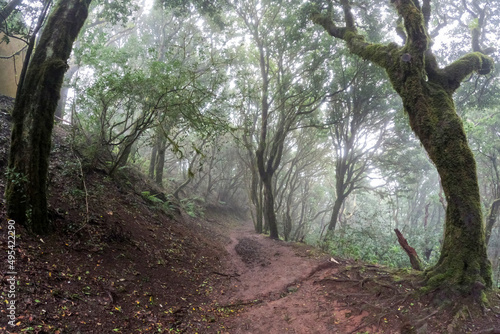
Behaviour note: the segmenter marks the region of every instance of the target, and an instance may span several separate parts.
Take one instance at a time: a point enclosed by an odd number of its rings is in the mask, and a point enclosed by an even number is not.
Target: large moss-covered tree
[[[444,239],[438,263],[426,272],[427,289],[439,288],[461,292],[467,294],[492,285],[491,266],[487,257],[482,212],[474,157],[469,147],[461,120],[456,112],[452,94],[459,88],[462,81],[474,72],[484,75],[490,73],[493,67],[493,60],[483,53],[477,42],[477,33],[473,35],[474,52],[468,54],[444,67],[440,67],[430,47],[432,42],[428,29],[431,13],[430,0],[390,0],[404,24],[397,29],[405,44],[401,46],[393,42],[385,45],[368,43],[356,27],[355,19],[349,0],[340,0],[345,23],[341,27],[336,23],[331,10],[322,10],[316,7],[311,16],[313,22],[320,25],[332,36],[345,41],[350,52],[376,64],[384,68],[394,89],[402,99],[405,111],[409,117],[410,125],[435,165],[440,176],[447,202]]]
[[[8,178],[6,190],[7,208],[8,216],[35,233],[42,233],[47,231],[49,227],[47,208],[47,182],[51,137],[54,121],[54,114],[56,109],[64,74],[68,67],[67,62],[71,52],[73,43],[87,17],[90,0],[60,0],[55,6],[47,20],[35,52],[30,62],[23,84],[19,86],[13,111],[13,126],[8,168]]]

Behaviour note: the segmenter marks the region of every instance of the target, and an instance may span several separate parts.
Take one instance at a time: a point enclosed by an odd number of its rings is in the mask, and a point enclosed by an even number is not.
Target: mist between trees
[[[471,246],[478,248],[479,277],[458,279],[465,288],[477,280],[489,286],[488,274],[497,285],[500,277],[500,229],[496,220],[500,204],[500,143],[499,82],[492,62],[498,63],[499,13],[480,0],[457,1],[373,1],[352,5],[347,1],[160,1],[153,5],[147,1],[103,2],[91,1],[86,21],[82,9],[74,14],[84,24],[74,42],[62,83],[55,82],[49,88],[56,91],[47,103],[58,123],[69,128],[84,170],[99,168],[117,178],[123,169],[138,169],[158,184],[158,192],[143,194],[168,210],[179,204],[191,215],[203,215],[204,207],[211,205],[229,206],[249,216],[259,233],[269,233],[270,237],[315,244],[335,255],[406,268],[410,264],[393,231],[398,228],[416,250],[426,268],[438,263],[435,269],[447,279],[456,275],[442,268],[441,249],[453,253],[444,230],[470,213],[479,223],[473,230],[479,241]],[[60,3],[15,3],[17,7],[3,23],[1,29],[10,38],[23,38],[31,46],[41,36],[28,69],[22,85],[36,91],[40,86],[34,71],[42,69],[54,40],[49,29],[72,30],[61,25]],[[24,151],[17,161],[12,154],[9,169],[11,203],[26,200],[15,197],[30,187],[30,171],[18,167],[27,159]],[[441,186],[441,177],[450,175],[465,182],[463,188],[478,186],[481,198],[476,211],[461,212],[466,196],[453,197],[456,191],[451,181]],[[42,203],[28,203],[17,207],[17,221],[40,233],[50,223],[34,226],[30,214],[45,215]],[[21,101],[17,101],[13,119],[27,130],[31,115],[23,114]],[[471,148],[477,169],[467,148],[448,159],[447,155],[464,131],[468,136],[458,146]],[[454,162],[464,158],[473,171],[454,170]],[[481,252],[486,244],[492,271]],[[431,110],[427,119],[419,114],[424,108]],[[456,228],[466,230],[468,222],[458,222]],[[46,48],[44,57],[36,57],[41,48]],[[448,120],[436,112],[453,115]],[[446,138],[445,132],[460,132]]]

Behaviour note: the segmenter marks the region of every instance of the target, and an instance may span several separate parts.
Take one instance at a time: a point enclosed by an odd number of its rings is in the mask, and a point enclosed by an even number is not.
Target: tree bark
[[[498,214],[500,210],[500,199],[495,199],[491,205],[490,210],[487,217],[486,218],[486,227],[485,238],[486,245],[488,245],[491,237],[492,231],[497,219]]]
[[[151,157],[149,166],[149,170],[148,174],[149,178],[153,180],[155,175],[155,169],[157,161],[158,145],[158,140],[156,139],[154,144],[152,148]]]
[[[188,168],[186,180],[174,191],[173,196],[178,200],[180,199],[179,196],[180,191],[184,189],[193,179],[195,175],[193,171],[193,168],[198,158],[202,151],[196,150],[195,154],[189,162],[188,164]],[[202,148],[206,143],[207,139],[205,139],[201,144],[200,148]]]
[[[262,212],[260,203],[261,203],[259,195],[259,181],[260,181],[257,170],[253,163],[253,159],[250,163],[251,164],[250,168],[251,172],[250,189],[250,195],[251,201],[255,208],[255,216],[252,215],[254,219],[254,225],[256,233],[262,233],[263,229],[262,218]]]
[[[267,227],[269,228],[270,236],[273,239],[279,239],[279,235],[277,226],[277,222],[276,213],[274,209],[274,196],[273,191],[272,180],[271,176],[263,179],[264,191],[264,202],[263,209]]]
[[[342,195],[337,194],[337,197],[334,204],[331,217],[328,226],[327,231],[328,229],[327,236],[327,237],[332,236],[335,230],[342,205],[345,199]]]
[[[273,167],[273,157],[265,158],[266,152],[268,128],[269,104],[268,97],[269,81],[267,67],[263,48],[260,44],[259,48],[260,52],[260,58],[261,74],[263,82],[261,104],[261,129],[259,145],[256,151],[256,160],[259,173],[264,189],[264,195],[263,212],[266,224],[270,231],[270,237],[274,239],[279,239],[276,215],[274,208],[274,198],[272,182],[275,169]]]
[[[476,163],[469,147],[461,119],[456,113],[452,95],[464,79],[474,72],[487,75],[493,68],[493,59],[479,52],[474,52],[466,55],[444,68],[439,68],[437,61],[429,48],[430,38],[427,32],[427,18],[414,0],[405,0],[393,1],[400,16],[404,18],[405,29],[407,37],[405,45],[401,47],[394,43],[384,45],[367,43],[362,35],[358,34],[348,0],[342,0],[346,27],[338,27],[329,16],[318,13],[312,15],[313,21],[322,26],[332,36],[345,40],[351,53],[355,54],[384,68],[394,88],[402,99],[405,111],[409,116],[410,125],[437,168],[447,202],[444,237],[440,258],[437,264],[426,272],[427,292],[438,288],[455,290],[469,295],[477,290],[478,282],[484,287],[492,288],[491,265],[487,257],[484,228],[476,170]]]
[[[163,187],[163,173],[165,162],[166,143],[166,139],[164,138],[160,138],[158,144],[157,153],[156,170],[155,181],[158,186]]]
[[[66,62],[70,55],[73,43],[87,17],[90,0],[62,0],[56,5],[48,19],[37,47],[26,74],[24,82],[17,94],[13,114],[13,127],[8,169],[8,178],[6,190],[7,208],[8,216],[35,233],[43,233],[49,230],[49,222],[47,214],[47,185],[48,167],[51,144],[51,137],[54,121],[54,115],[63,79],[67,66]]]
[[[63,82],[66,80],[66,84],[63,84],[63,85],[61,89],[60,96],[55,113],[56,121],[57,122],[63,121],[62,120],[64,116],[64,112],[71,81],[74,74],[78,71],[79,67],[79,66],[74,64],[69,67],[69,68],[65,74]]]

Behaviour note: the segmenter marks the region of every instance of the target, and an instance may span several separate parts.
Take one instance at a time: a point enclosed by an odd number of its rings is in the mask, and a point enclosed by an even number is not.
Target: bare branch
[[[19,50],[15,52],[9,56],[0,56],[0,59],[10,59],[18,55],[28,47],[28,45],[26,45]]]

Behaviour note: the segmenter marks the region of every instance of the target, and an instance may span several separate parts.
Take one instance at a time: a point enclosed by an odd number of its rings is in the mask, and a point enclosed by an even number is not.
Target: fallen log
[[[398,241],[401,246],[407,254],[410,260],[411,265],[413,269],[420,271],[424,270],[423,269],[423,266],[421,261],[415,249],[409,245],[407,241],[402,234],[398,229],[394,229],[398,239]]]

